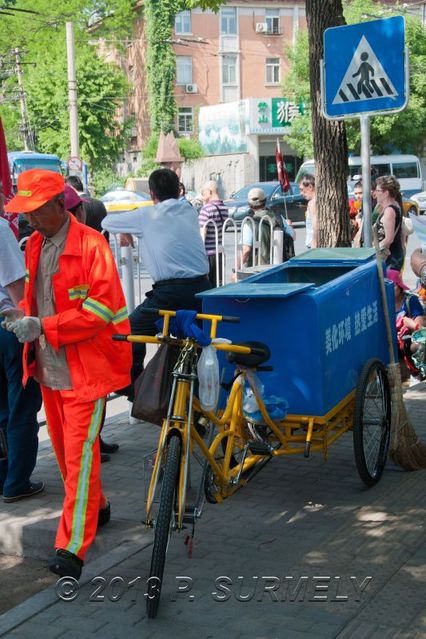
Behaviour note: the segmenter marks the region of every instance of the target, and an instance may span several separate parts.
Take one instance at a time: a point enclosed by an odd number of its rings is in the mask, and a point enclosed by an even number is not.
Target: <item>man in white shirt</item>
[[[41,396],[38,384],[34,379],[30,379],[24,389],[22,382],[22,346],[14,333],[10,333],[0,326],[0,490],[6,503],[13,502],[35,495],[43,491],[45,485],[40,481],[31,481],[31,476],[36,464],[38,445],[38,429],[37,414],[41,406]],[[7,221],[0,217],[0,312],[17,306],[23,296],[25,271],[23,257],[15,237]]]
[[[135,235],[141,243],[143,259],[149,273],[154,282],[152,290],[147,293],[144,302],[136,308],[130,316],[132,334],[155,335],[158,331],[155,323],[159,317],[142,312],[142,308],[150,308],[174,310],[186,309],[201,312],[201,301],[195,298],[196,294],[211,288],[208,277],[209,265],[204,245],[199,230],[197,212],[186,200],[179,200],[179,179],[175,172],[164,168],[153,171],[149,178],[149,188],[154,205],[127,212],[109,214],[102,222],[102,227],[112,233],[123,233]],[[132,382],[142,371],[146,348],[145,344],[133,344]],[[131,391],[128,399],[133,398]]]

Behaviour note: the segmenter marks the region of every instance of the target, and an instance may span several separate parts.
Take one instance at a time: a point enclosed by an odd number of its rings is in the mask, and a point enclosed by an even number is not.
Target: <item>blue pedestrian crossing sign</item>
[[[322,104],[325,117],[335,119],[367,114],[390,113],[404,109],[408,101],[408,62],[405,44],[405,19],[401,16],[326,29],[324,33],[324,60],[322,64]]]

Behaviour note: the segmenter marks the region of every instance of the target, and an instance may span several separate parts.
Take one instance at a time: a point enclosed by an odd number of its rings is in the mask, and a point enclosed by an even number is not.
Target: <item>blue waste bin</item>
[[[220,335],[237,343],[249,340],[257,340],[266,343],[271,349],[270,363],[274,368],[273,372],[259,373],[266,392],[288,400],[290,414],[314,416],[324,416],[355,389],[363,364],[372,357],[376,357],[386,364],[390,363],[377,269],[373,249],[313,249],[285,263],[237,283],[201,293],[204,313],[240,316],[240,324],[220,324]],[[393,284],[387,281],[386,290],[392,318],[394,311]],[[221,358],[225,380],[231,379],[233,369]]]

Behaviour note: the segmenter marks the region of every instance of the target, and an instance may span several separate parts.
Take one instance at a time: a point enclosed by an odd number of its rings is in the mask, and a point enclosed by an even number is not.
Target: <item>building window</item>
[[[176,84],[181,85],[188,84],[192,83],[192,56],[176,56]]]
[[[221,9],[220,16],[221,34],[226,35],[232,35],[237,34],[237,23],[236,8],[229,7]]]
[[[183,11],[177,14],[175,20],[175,34],[192,34],[191,27],[191,13],[188,9],[187,11]]]
[[[233,55],[224,55],[222,59],[222,85],[237,85],[237,56]]]
[[[266,16],[267,32],[273,34],[280,34],[280,22],[279,13],[277,13],[277,10],[271,9],[266,9]]]
[[[180,107],[178,110],[178,133],[191,133],[193,130],[193,111],[192,107]]]
[[[280,82],[280,58],[266,58],[266,84],[276,84]]]

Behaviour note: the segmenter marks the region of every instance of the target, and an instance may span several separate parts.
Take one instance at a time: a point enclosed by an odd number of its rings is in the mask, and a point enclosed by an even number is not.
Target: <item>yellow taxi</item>
[[[106,193],[99,199],[103,202],[108,213],[113,212],[121,212],[128,211],[147,206],[154,205],[149,194],[122,189],[116,189]]]

